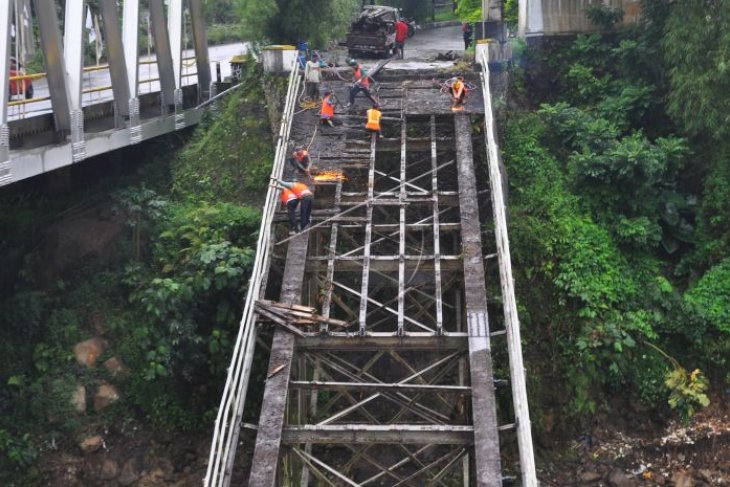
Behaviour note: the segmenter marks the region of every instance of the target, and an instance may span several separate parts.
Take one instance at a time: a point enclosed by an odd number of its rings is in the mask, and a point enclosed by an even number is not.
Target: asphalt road
[[[404,52],[404,60],[420,59],[425,60],[439,53],[447,51],[457,51],[459,54],[463,53],[464,47],[461,26],[451,26],[433,29],[423,30],[418,30],[414,36],[406,40]]]

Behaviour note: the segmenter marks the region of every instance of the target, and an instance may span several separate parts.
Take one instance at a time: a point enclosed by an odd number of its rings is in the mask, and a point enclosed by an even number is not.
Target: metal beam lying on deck
[[[474,440],[476,475],[476,486],[481,487],[502,487],[501,466],[494,391],[492,385],[492,364],[487,316],[487,301],[479,215],[479,209],[473,160],[470,118],[464,114],[458,114],[454,116],[457,145],[457,159],[462,241],[464,261],[464,291],[469,333],[469,356],[472,391],[472,410],[474,427]]]

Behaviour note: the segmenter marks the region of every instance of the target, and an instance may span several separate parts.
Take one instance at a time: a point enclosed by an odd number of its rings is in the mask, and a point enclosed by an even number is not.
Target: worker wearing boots
[[[370,92],[370,82],[366,72],[353,58],[347,64],[353,68],[353,83],[350,89],[349,98],[348,110],[351,110],[355,103],[355,98],[358,93],[363,92],[370,100],[375,105],[377,102]]]

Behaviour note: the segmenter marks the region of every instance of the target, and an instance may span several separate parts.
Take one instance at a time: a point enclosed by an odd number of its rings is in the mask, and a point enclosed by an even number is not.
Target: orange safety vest
[[[297,198],[301,199],[305,197],[309,197],[314,196],[312,192],[308,187],[308,186],[302,183],[297,182],[292,185],[291,191],[295,194]]]
[[[286,206],[289,202],[293,200],[298,199],[298,196],[291,190],[287,188],[282,189],[282,190],[280,198],[281,198],[281,202]]]
[[[454,96],[458,98],[461,97],[465,90],[465,86],[464,83],[457,79],[458,80],[455,80],[452,86],[452,90],[454,94]]]
[[[365,88],[369,87],[369,78],[365,77],[363,79],[363,73],[361,67],[358,65],[356,69],[354,70],[354,74],[355,82],[360,82]]]
[[[382,113],[377,109],[368,109],[367,112],[367,120],[366,129],[370,130],[379,131],[381,130],[380,123],[380,118],[382,117]]]
[[[331,96],[330,94],[323,99],[321,109],[321,118],[326,119],[330,119],[334,117],[334,105],[330,104]]]

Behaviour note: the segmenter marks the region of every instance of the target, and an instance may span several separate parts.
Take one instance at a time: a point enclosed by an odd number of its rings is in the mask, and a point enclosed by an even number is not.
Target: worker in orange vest
[[[290,226],[296,230],[304,230],[309,226],[311,219],[311,213],[314,194],[306,184],[299,182],[288,182],[274,179],[274,186],[282,188],[282,203],[284,200],[284,194],[287,194],[287,210]],[[288,199],[290,197],[289,193],[293,194],[297,200],[300,212],[299,227],[296,226],[296,204],[291,204]],[[292,226],[292,221],[295,224]]]
[[[326,91],[323,98],[320,113],[320,117],[322,125],[328,125],[333,128],[334,110],[334,106],[335,106],[333,93],[330,91]]]
[[[355,103],[355,98],[358,93],[363,92],[370,99],[373,104],[377,103],[377,102],[372,95],[369,89],[370,83],[368,75],[354,59],[350,59],[347,64],[353,68],[353,82],[349,94],[349,103],[346,107],[351,108]]]
[[[281,203],[286,207],[290,230],[290,235],[295,234],[298,229],[296,215],[296,211],[299,204],[299,200],[296,194],[291,190],[287,188],[283,188],[280,197]],[[276,184],[275,187],[279,187]]]
[[[369,132],[374,133],[380,138],[382,138],[380,120],[382,116],[382,112],[379,110],[379,106],[376,102],[371,109],[367,110],[367,120],[365,128]]]
[[[307,150],[301,146],[297,146],[292,153],[292,156],[288,162],[297,173],[299,175],[307,178],[311,178],[311,159]]]
[[[465,84],[463,76],[458,76],[455,78],[453,78],[450,87],[450,92],[454,103],[452,109],[462,109],[467,95],[468,89]]]

